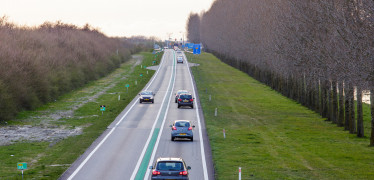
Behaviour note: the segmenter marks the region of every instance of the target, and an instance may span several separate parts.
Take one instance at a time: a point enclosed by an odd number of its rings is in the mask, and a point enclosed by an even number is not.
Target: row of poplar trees
[[[216,0],[208,11],[200,14],[191,13],[187,23],[188,39],[195,43],[203,43],[205,49],[213,53],[225,62],[245,72],[288,97],[321,114],[321,116],[352,133],[356,133],[358,137],[364,137],[363,109],[362,98],[363,92],[370,92],[371,126],[370,146],[374,146],[374,29],[374,0],[319,0],[311,1],[289,0],[270,1],[258,0],[245,1],[239,0]]]

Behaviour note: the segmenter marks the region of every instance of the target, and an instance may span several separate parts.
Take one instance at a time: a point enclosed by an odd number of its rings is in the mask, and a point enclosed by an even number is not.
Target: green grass
[[[115,86],[99,97],[95,101],[87,103],[75,111],[73,118],[67,118],[54,122],[54,125],[62,125],[73,128],[78,126],[85,127],[82,135],[67,138],[56,143],[42,142],[20,142],[12,145],[4,146],[0,146],[0,179],[21,179],[21,172],[17,170],[16,163],[21,162],[28,162],[28,170],[24,171],[24,175],[25,179],[57,179],[91,144],[107,127],[148,82],[155,71],[149,69],[147,74],[146,69],[140,67],[140,65],[136,66],[133,73],[129,73],[132,64],[128,63],[124,63],[121,67],[111,74],[80,89],[65,95],[55,102],[46,105],[34,111],[27,111],[20,113],[17,120],[9,122],[9,124],[18,125],[28,124],[35,125],[41,122],[36,119],[28,120],[30,116],[40,116],[47,112],[52,112],[62,110],[69,110],[74,101],[78,100],[88,93],[92,93],[99,92],[101,89],[114,83]],[[140,53],[144,57],[142,65],[151,66],[154,59],[154,55],[150,53]],[[102,116],[99,107],[102,104],[106,105],[106,110]],[[126,92],[125,84],[130,84],[129,92]],[[156,58],[160,63],[161,54]],[[121,95],[121,100],[118,102],[118,95]],[[142,73],[142,78],[138,75]],[[126,75],[126,79],[122,78]],[[134,84],[137,80],[137,85]]]
[[[198,56],[188,55],[188,59],[201,65],[192,68],[197,86],[212,150],[215,170],[217,179],[238,179],[238,167],[242,167],[242,179],[374,179],[374,148],[369,147],[369,137],[357,138],[355,134],[350,134],[334,124],[327,122],[316,113],[285,97],[277,92],[253,79],[246,74],[223,63],[211,54],[204,53]],[[369,136],[370,120],[370,111],[367,104],[364,108],[365,132]],[[226,129],[226,139],[223,138],[222,129]],[[218,108],[218,117],[214,116],[215,108]],[[211,94],[212,100],[208,101]]]

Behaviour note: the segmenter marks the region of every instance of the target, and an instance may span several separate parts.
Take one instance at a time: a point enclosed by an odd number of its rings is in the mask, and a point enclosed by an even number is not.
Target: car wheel
[[[180,105],[178,105],[178,108],[180,108]]]
[[[171,137],[171,141],[174,141],[175,138],[173,137]]]
[[[193,141],[193,137],[191,137],[190,140]]]
[[[191,106],[192,110],[194,108],[192,104]]]
[[[152,100],[152,103],[154,103],[154,100]]]
[[[175,103],[177,103],[177,99],[175,99]]]
[[[140,103],[142,103],[142,100],[139,100]]]

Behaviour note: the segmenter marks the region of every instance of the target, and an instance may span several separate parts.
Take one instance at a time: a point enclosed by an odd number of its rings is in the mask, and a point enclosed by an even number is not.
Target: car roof
[[[161,157],[157,159],[157,163],[159,161],[182,161],[183,163],[183,159],[182,158],[172,157]]]
[[[188,92],[188,90],[179,90],[176,92]]]
[[[154,92],[151,90],[144,90],[146,91],[141,91],[144,92]]]
[[[192,94],[190,93],[183,93],[179,95],[191,95],[192,97]]]
[[[174,123],[179,122],[190,122],[190,120],[175,120]]]

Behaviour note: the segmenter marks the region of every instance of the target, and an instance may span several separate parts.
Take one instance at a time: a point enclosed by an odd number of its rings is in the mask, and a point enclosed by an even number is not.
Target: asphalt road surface
[[[179,54],[170,49],[165,51],[160,65],[153,77],[143,90],[151,90],[156,93],[154,103],[144,103],[140,104],[137,96],[113,122],[108,128],[87,150],[82,156],[75,161],[72,165],[59,179],[89,180],[102,179],[118,180],[129,179],[150,179],[151,170],[147,168],[153,164],[158,157],[180,157],[184,159],[187,165],[192,168],[189,172],[189,176],[191,180],[195,180],[214,179],[214,174],[209,143],[207,137],[203,118],[196,89],[185,55],[183,64],[176,64],[176,58]],[[194,133],[194,141],[171,141],[170,135],[171,131],[170,126],[174,120],[180,119],[190,120],[195,127],[193,131]],[[191,92],[195,96],[194,109],[187,107],[177,108],[175,101],[175,92],[181,89],[185,89]]]

